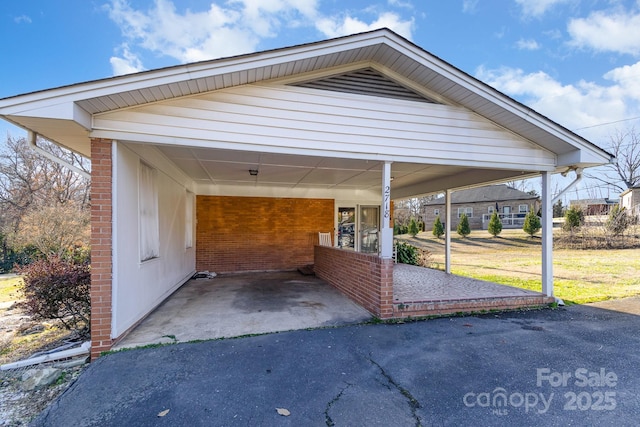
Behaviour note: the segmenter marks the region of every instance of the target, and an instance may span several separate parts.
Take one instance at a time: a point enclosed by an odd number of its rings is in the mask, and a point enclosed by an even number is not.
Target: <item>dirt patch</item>
[[[61,368],[61,374],[54,383],[48,386],[30,391],[23,391],[21,387],[23,374],[29,369],[33,369],[33,366],[5,371],[0,371],[0,426],[19,426],[26,425],[32,420],[69,387],[85,368],[86,364],[79,366],[64,368],[64,362],[37,365],[35,369],[40,369],[46,366]]]
[[[26,425],[67,388],[86,366],[83,362],[80,366],[68,366],[69,360],[65,360],[15,369],[0,371],[0,426],[13,426]],[[54,323],[34,321],[16,301],[0,302],[0,365],[25,359],[35,354],[53,349],[71,341],[76,341],[80,338],[63,329]],[[56,367],[61,370],[58,378],[50,385],[30,391],[22,391],[22,376],[29,369],[41,369],[45,367]]]

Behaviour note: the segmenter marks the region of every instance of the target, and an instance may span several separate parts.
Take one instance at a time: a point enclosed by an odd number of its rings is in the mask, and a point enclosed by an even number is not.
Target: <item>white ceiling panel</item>
[[[310,173],[313,169],[310,168],[294,167],[274,166],[268,165],[261,165],[258,169],[259,182],[283,183],[296,184],[303,179],[306,175]]]
[[[249,170],[253,168],[253,167],[245,163],[215,162],[208,161],[202,163],[203,166],[214,181],[221,180],[247,180],[250,176]]]
[[[315,169],[308,173],[300,182],[300,184],[319,184],[328,183],[333,185],[337,185],[350,179],[361,172],[360,171],[333,169]]]
[[[246,163],[250,163],[256,166],[259,164],[261,154],[253,152],[246,152],[227,150],[193,148],[192,151],[195,157],[203,161],[233,162]]]
[[[265,153],[260,155],[260,165],[282,165],[304,167],[316,167],[322,160],[322,158],[305,156],[299,156],[283,154]]]
[[[381,171],[381,166],[380,162],[376,161],[361,160],[353,159],[329,158],[324,158],[318,165],[320,168],[337,169],[353,170],[360,171],[369,170],[373,168],[377,168]]]
[[[194,179],[199,181],[204,180],[210,180],[211,178],[203,168],[198,160],[191,158],[172,158],[173,162],[182,170],[189,176]]]
[[[355,175],[348,179],[339,184],[345,185],[360,186],[369,186],[374,185],[381,186],[382,175],[381,171],[366,171],[359,174]]]

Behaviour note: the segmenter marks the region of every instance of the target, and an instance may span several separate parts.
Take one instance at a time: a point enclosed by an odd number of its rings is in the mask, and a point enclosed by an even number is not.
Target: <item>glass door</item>
[[[355,207],[338,207],[338,247],[353,249],[355,248],[355,211],[356,211]]]
[[[359,209],[358,234],[359,251],[367,253],[378,253],[378,248],[380,214],[379,206],[360,206]]]

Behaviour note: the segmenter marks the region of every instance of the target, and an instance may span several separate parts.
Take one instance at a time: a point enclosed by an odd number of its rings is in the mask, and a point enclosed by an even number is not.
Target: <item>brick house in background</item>
[[[612,207],[618,205],[620,201],[616,200],[607,198],[596,198],[592,199],[582,199],[570,200],[569,207],[576,207],[581,209],[585,216],[593,216],[608,215]]]
[[[529,209],[537,213],[540,208],[540,200],[538,196],[523,192],[503,184],[456,191],[452,193],[452,219],[451,230],[455,230],[463,213],[467,215],[471,230],[487,229],[489,220],[495,210],[499,213],[504,228],[522,228],[524,219]],[[423,215],[426,230],[430,230],[438,215],[444,223],[445,213],[445,198],[442,196],[427,202],[423,206]]]

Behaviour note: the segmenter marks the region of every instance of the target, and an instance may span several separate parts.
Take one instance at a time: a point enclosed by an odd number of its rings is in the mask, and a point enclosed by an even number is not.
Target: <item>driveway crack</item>
[[[417,427],[421,427],[422,425],[420,418],[417,413],[417,410],[421,407],[419,401],[406,389],[397,383],[390,374],[387,373],[385,369],[370,356],[369,355],[368,359],[370,363],[377,367],[382,375],[388,382],[392,386],[399,391],[401,395],[406,399],[411,411],[412,416],[415,420],[416,424],[414,425]]]
[[[332,419],[329,414],[329,412],[332,406],[336,403],[337,403],[344,393],[352,384],[346,382],[346,386],[340,390],[340,391],[332,400],[328,402],[324,412],[326,425],[329,427],[334,427],[335,425],[334,421]]]

